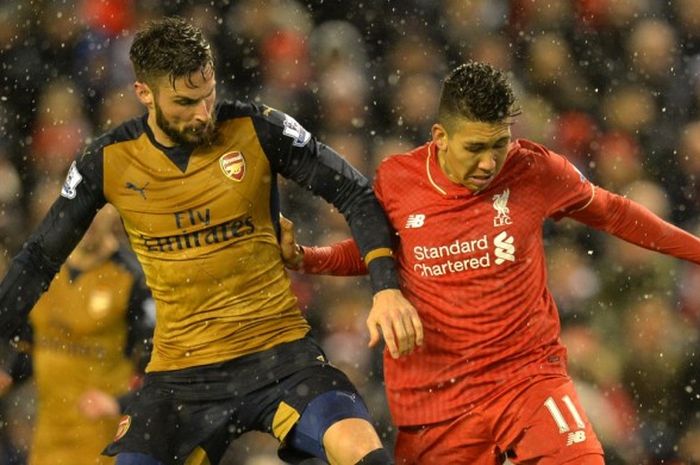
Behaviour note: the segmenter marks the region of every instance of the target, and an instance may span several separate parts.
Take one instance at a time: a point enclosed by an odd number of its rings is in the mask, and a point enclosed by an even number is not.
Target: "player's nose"
[[[209,121],[211,117],[211,108],[205,98],[196,106],[195,116],[195,120],[201,123],[205,123]]]
[[[496,168],[496,157],[494,152],[487,151],[479,158],[478,165],[479,170],[485,173],[485,174],[489,174],[493,172]]]

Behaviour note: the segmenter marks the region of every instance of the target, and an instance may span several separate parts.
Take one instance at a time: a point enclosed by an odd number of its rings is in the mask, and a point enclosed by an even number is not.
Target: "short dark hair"
[[[441,124],[448,125],[457,118],[464,118],[474,121],[493,123],[502,121],[509,117],[517,116],[521,112],[514,107],[515,101],[513,90],[504,73],[488,64],[471,61],[459,66],[450,72],[444,81],[441,94],[438,112],[438,119]]]
[[[196,72],[203,72],[208,67],[214,67],[212,48],[200,29],[190,24],[180,17],[167,17],[161,19],[150,21],[136,34],[130,50],[130,57],[137,80],[151,84],[155,79],[165,76],[169,78],[170,83],[174,86],[175,80],[182,77],[189,77]]]

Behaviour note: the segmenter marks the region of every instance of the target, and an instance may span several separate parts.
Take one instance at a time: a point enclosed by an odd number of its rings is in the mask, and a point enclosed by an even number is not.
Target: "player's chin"
[[[482,191],[488,187],[488,184],[482,185],[477,185],[473,183],[467,182],[465,182],[461,184],[473,193],[477,193],[481,191]]]
[[[187,131],[182,134],[182,138],[190,145],[201,145],[210,143],[213,138],[213,132],[205,130],[200,131]]]
[[[487,188],[491,183],[494,177],[493,175],[488,177],[480,178],[474,177],[470,177],[464,180],[463,185],[474,192],[478,192],[483,190]]]

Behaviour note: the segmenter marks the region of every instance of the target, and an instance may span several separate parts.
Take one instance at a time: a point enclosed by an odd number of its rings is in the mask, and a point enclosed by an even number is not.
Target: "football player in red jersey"
[[[396,449],[397,464],[500,465],[506,456],[515,464],[559,465],[564,464],[603,465],[603,451],[579,400],[566,367],[566,350],[559,339],[560,325],[556,305],[547,287],[542,225],[546,219],[569,217],[643,247],[700,264],[700,239],[656,217],[644,207],[591,184],[567,159],[532,141],[511,139],[511,124],[518,113],[512,89],[502,72],[484,63],[469,62],[454,69],[445,80],[431,141],[407,153],[387,157],[378,168],[374,188],[396,234],[395,248],[403,292],[418,311],[424,326],[424,346],[400,360],[385,356],[385,380],[392,417],[399,428]],[[288,267],[302,266],[306,272],[345,275],[365,273],[361,257],[351,239],[328,247],[296,248],[287,223],[283,249]]]

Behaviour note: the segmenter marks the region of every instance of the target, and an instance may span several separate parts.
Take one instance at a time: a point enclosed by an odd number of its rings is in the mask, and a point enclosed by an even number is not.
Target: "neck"
[[[157,123],[155,113],[154,111],[149,111],[147,123],[156,141],[163,146],[170,148],[178,145],[170,139],[170,137],[165,134]]]

